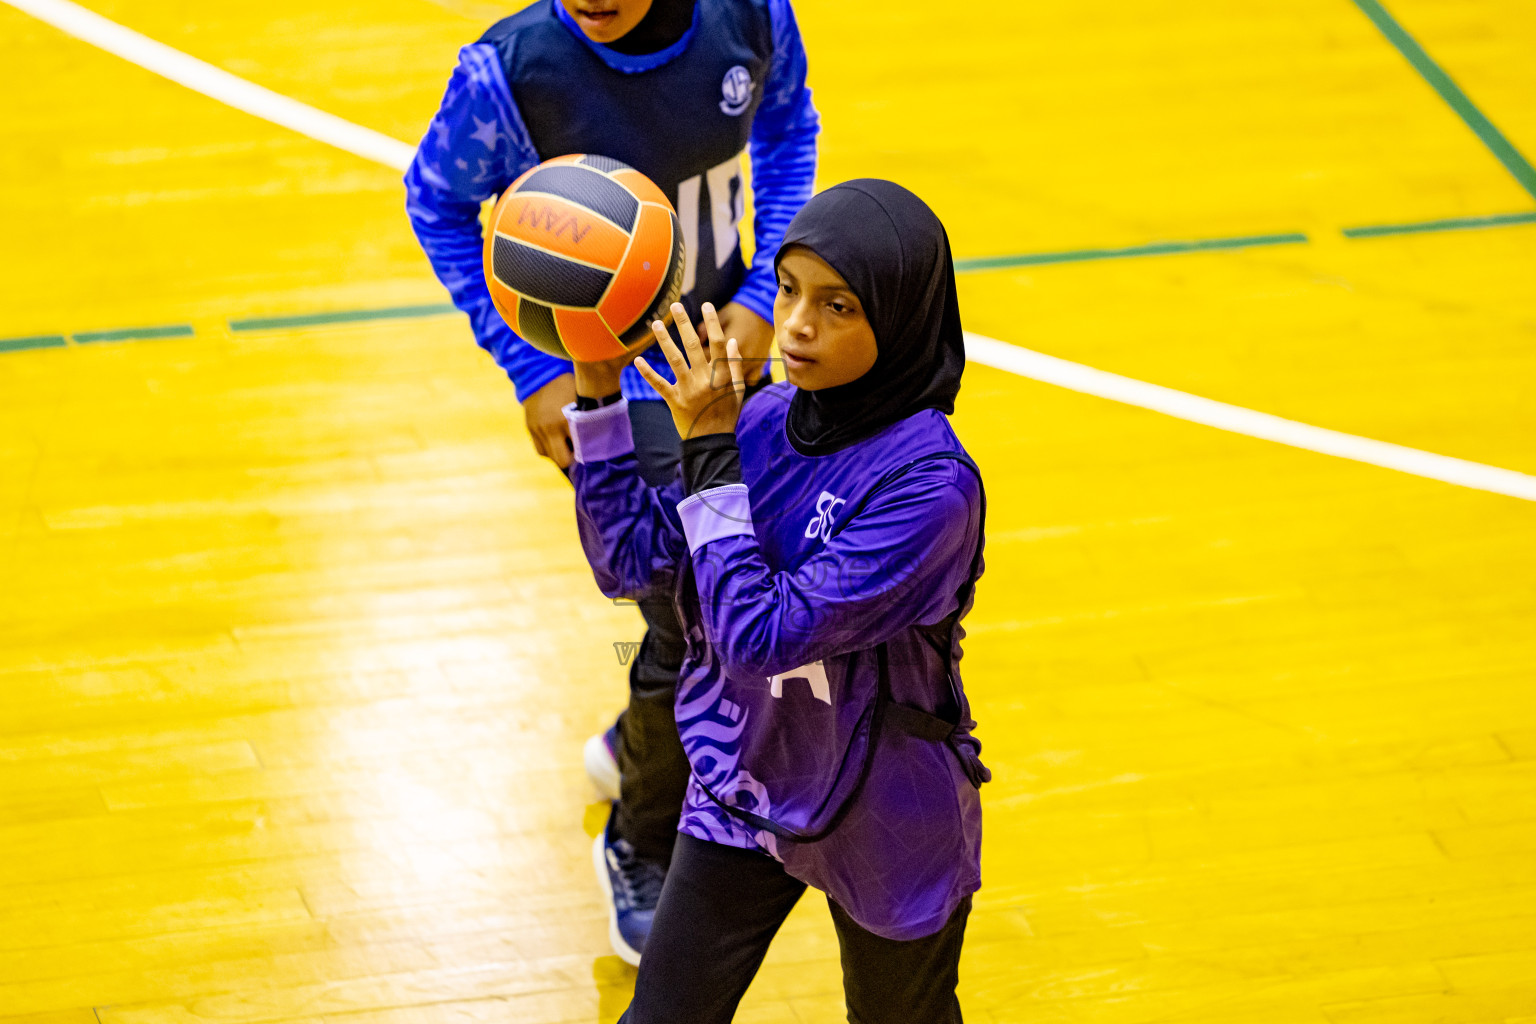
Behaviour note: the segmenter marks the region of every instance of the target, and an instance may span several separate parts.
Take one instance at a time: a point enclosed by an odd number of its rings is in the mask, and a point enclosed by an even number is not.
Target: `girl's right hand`
[[[745,391],[745,369],[736,338],[726,338],[713,305],[707,302],[701,307],[709,345],[706,350],[680,304],[673,303],[674,320],[684,348],[681,352],[660,320],[652,325],[657,344],[673,371],[677,383],[668,382],[643,359],[636,364],[639,372],[668,404],[680,437],[687,438],[716,433],[734,433]]]

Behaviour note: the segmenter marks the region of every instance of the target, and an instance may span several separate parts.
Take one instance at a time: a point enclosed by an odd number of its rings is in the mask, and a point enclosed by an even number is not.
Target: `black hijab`
[[[878,179],[856,179],[832,187],[814,196],[791,221],[774,264],[793,246],[805,246],[836,270],[855,292],[873,329],[877,345],[877,361],[863,376],[846,384],[813,392],[796,389],[788,413],[788,436],[795,449],[805,455],[829,455],[925,408],[952,414],[966,357],[948,237],[939,219],[921,199],[896,183]]]

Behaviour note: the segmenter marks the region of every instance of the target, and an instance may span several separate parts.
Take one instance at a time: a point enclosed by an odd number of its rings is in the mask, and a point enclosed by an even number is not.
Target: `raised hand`
[[[726,339],[714,306],[707,303],[702,306],[702,317],[708,339],[707,352],[680,303],[672,305],[673,321],[684,346],[680,352],[661,320],[653,322],[652,327],[657,343],[677,378],[676,384],[669,383],[643,359],[636,360],[637,369],[668,404],[680,436],[685,438],[717,433],[734,433],[745,391],[745,367],[736,339]]]

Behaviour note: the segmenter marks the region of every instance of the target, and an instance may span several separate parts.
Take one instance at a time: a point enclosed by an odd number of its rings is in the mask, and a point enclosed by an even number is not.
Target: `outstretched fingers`
[[[686,354],[689,366],[694,368],[701,367],[705,361],[704,354],[696,331],[681,303],[673,303],[671,308],[673,315],[673,321],[683,345],[683,349]]]
[[[717,389],[729,386],[732,378],[727,365],[731,360],[727,347],[727,341],[715,307],[710,302],[702,305],[702,318],[708,340],[711,387]]]
[[[643,358],[637,358],[633,364],[644,379],[669,405],[675,404],[676,399],[675,386],[663,377]]]
[[[708,340],[710,362],[725,357],[725,337],[723,329],[719,321],[718,314],[712,303],[704,303],[701,308],[702,320]]]
[[[745,372],[745,365],[739,350],[738,342],[734,337],[723,343],[726,351],[726,364],[728,368],[731,386],[739,400],[744,394],[746,389]]]
[[[667,328],[661,321],[657,320],[652,323],[652,331],[658,345],[676,377],[681,378],[686,369],[686,365],[681,354],[672,340]]]

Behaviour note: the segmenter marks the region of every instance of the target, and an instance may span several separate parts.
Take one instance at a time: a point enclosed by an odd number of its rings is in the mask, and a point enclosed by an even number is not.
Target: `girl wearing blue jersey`
[[[956,972],[971,895],[980,885],[980,785],[986,778],[958,674],[960,627],[981,568],[984,501],[980,477],[948,424],[965,360],[949,243],[939,220],[915,195],[889,182],[865,179],[837,186],[814,197],[793,220],[776,255],[775,323],[789,383],[771,386],[745,403],[740,349],[706,308],[707,352],[682,316],[682,352],[655,326],[671,375],[636,364],[665,400],[684,438],[681,478],[665,488],[648,486],[638,473],[629,421],[618,395],[621,361],[576,367],[576,390],[598,408],[570,408],[579,528],[599,586],[608,595],[674,594],[687,642],[675,713],[691,771],[680,831],[626,1020],[630,1024],[729,1022],[779,926],[808,885],[826,892],[841,946],[849,1020],[870,1024],[960,1021]]]
[[[748,358],[766,356],[772,339],[773,255],[789,220],[811,194],[819,121],[805,84],[806,58],[789,0],[537,0],[462,49],[443,100],[406,175],[407,212],[432,266],[473,328],[475,337],[512,379],[536,451],[567,470],[572,456],[564,408],[575,396],[571,364],[538,351],[518,337],[492,306],[482,267],[481,205],[543,159],[571,153],[598,154],[620,160],[650,177],[673,201],[686,242],[682,303],[696,321],[701,303],[712,303]],[[688,773],[672,713],[683,643],[671,602],[664,597],[639,601],[648,632],[630,666],[629,706],[616,724],[587,742],[587,771],[616,804],[594,851],[595,866],[610,903],[610,935],[617,954],[638,963],[672,848]],[[666,408],[635,370],[621,375],[642,475],[655,484],[675,476],[680,442]],[[744,262],[737,225],[744,211],[742,152],[751,159],[757,256]],[[550,685],[559,685],[560,668],[552,665]]]

